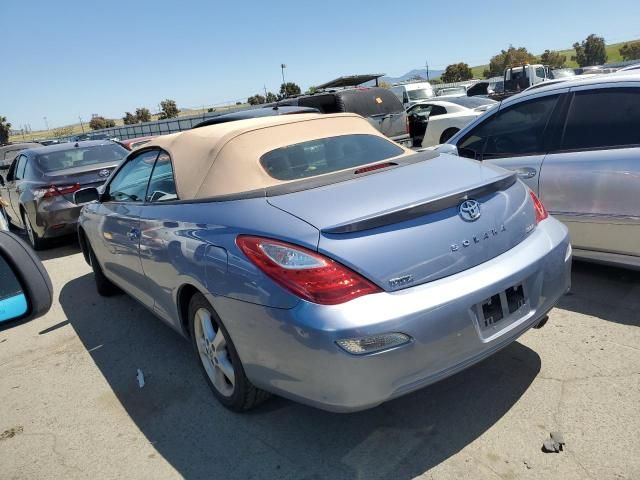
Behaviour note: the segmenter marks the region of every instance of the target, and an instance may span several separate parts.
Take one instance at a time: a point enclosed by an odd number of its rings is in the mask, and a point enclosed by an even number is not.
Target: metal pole
[[[45,122],[47,133],[49,132],[49,128],[48,121],[46,116],[43,117],[43,118]]]
[[[284,69],[286,68],[286,64],[281,64],[282,78],[282,82],[284,86],[286,84],[285,80]]]
[[[82,132],[83,134],[84,132],[84,128],[82,119],[79,115],[78,119],[79,118],[81,126]]]
[[[428,60],[425,61],[425,62],[427,77],[427,81],[431,80],[429,78],[429,69]]]

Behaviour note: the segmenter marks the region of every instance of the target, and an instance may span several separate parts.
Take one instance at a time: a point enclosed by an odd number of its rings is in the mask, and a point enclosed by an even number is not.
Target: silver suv
[[[545,86],[514,96],[463,129],[437,150],[483,161],[487,161],[515,171],[541,199],[549,211],[569,227],[575,256],[583,259],[640,269],[640,74],[611,74],[583,79],[570,80]]]

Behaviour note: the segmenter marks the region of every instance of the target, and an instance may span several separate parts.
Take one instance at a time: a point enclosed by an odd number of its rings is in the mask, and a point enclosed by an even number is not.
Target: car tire
[[[109,297],[121,293],[121,290],[105,276],[92,248],[87,242],[89,260],[94,274],[96,289],[99,295],[105,297]]]
[[[189,328],[193,348],[201,369],[210,388],[217,399],[224,407],[236,412],[241,412],[254,408],[269,398],[270,394],[254,386],[245,375],[244,369],[235,347],[225,327],[213,308],[202,294],[196,293],[190,300],[188,310]]]
[[[459,130],[458,128],[453,128],[453,127],[445,130],[441,135],[440,140],[440,144],[445,143],[456,134]]]
[[[22,213],[23,222],[27,236],[29,242],[33,249],[37,251],[47,248],[48,244],[46,240],[42,238],[34,231],[32,226],[31,221],[27,213],[24,210]]]

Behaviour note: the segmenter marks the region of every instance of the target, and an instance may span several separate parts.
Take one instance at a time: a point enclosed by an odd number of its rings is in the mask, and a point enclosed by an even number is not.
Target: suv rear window
[[[36,157],[37,162],[43,172],[49,172],[53,171],[86,166],[99,163],[119,161],[125,158],[129,152],[123,147],[118,144],[112,143],[87,147],[73,147],[66,150],[58,150],[45,154],[41,154]]]
[[[393,143],[381,137],[363,134],[356,134],[325,138],[304,142],[273,150],[263,155],[260,160],[261,165],[270,176],[276,179],[286,181],[307,178],[369,164],[401,155],[405,151]]]

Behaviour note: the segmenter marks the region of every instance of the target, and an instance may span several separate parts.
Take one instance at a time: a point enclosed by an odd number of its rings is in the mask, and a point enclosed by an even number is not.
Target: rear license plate
[[[526,296],[524,287],[521,283],[494,295],[477,305],[477,313],[479,326],[482,331],[491,330],[495,332],[528,313],[528,300]]]

